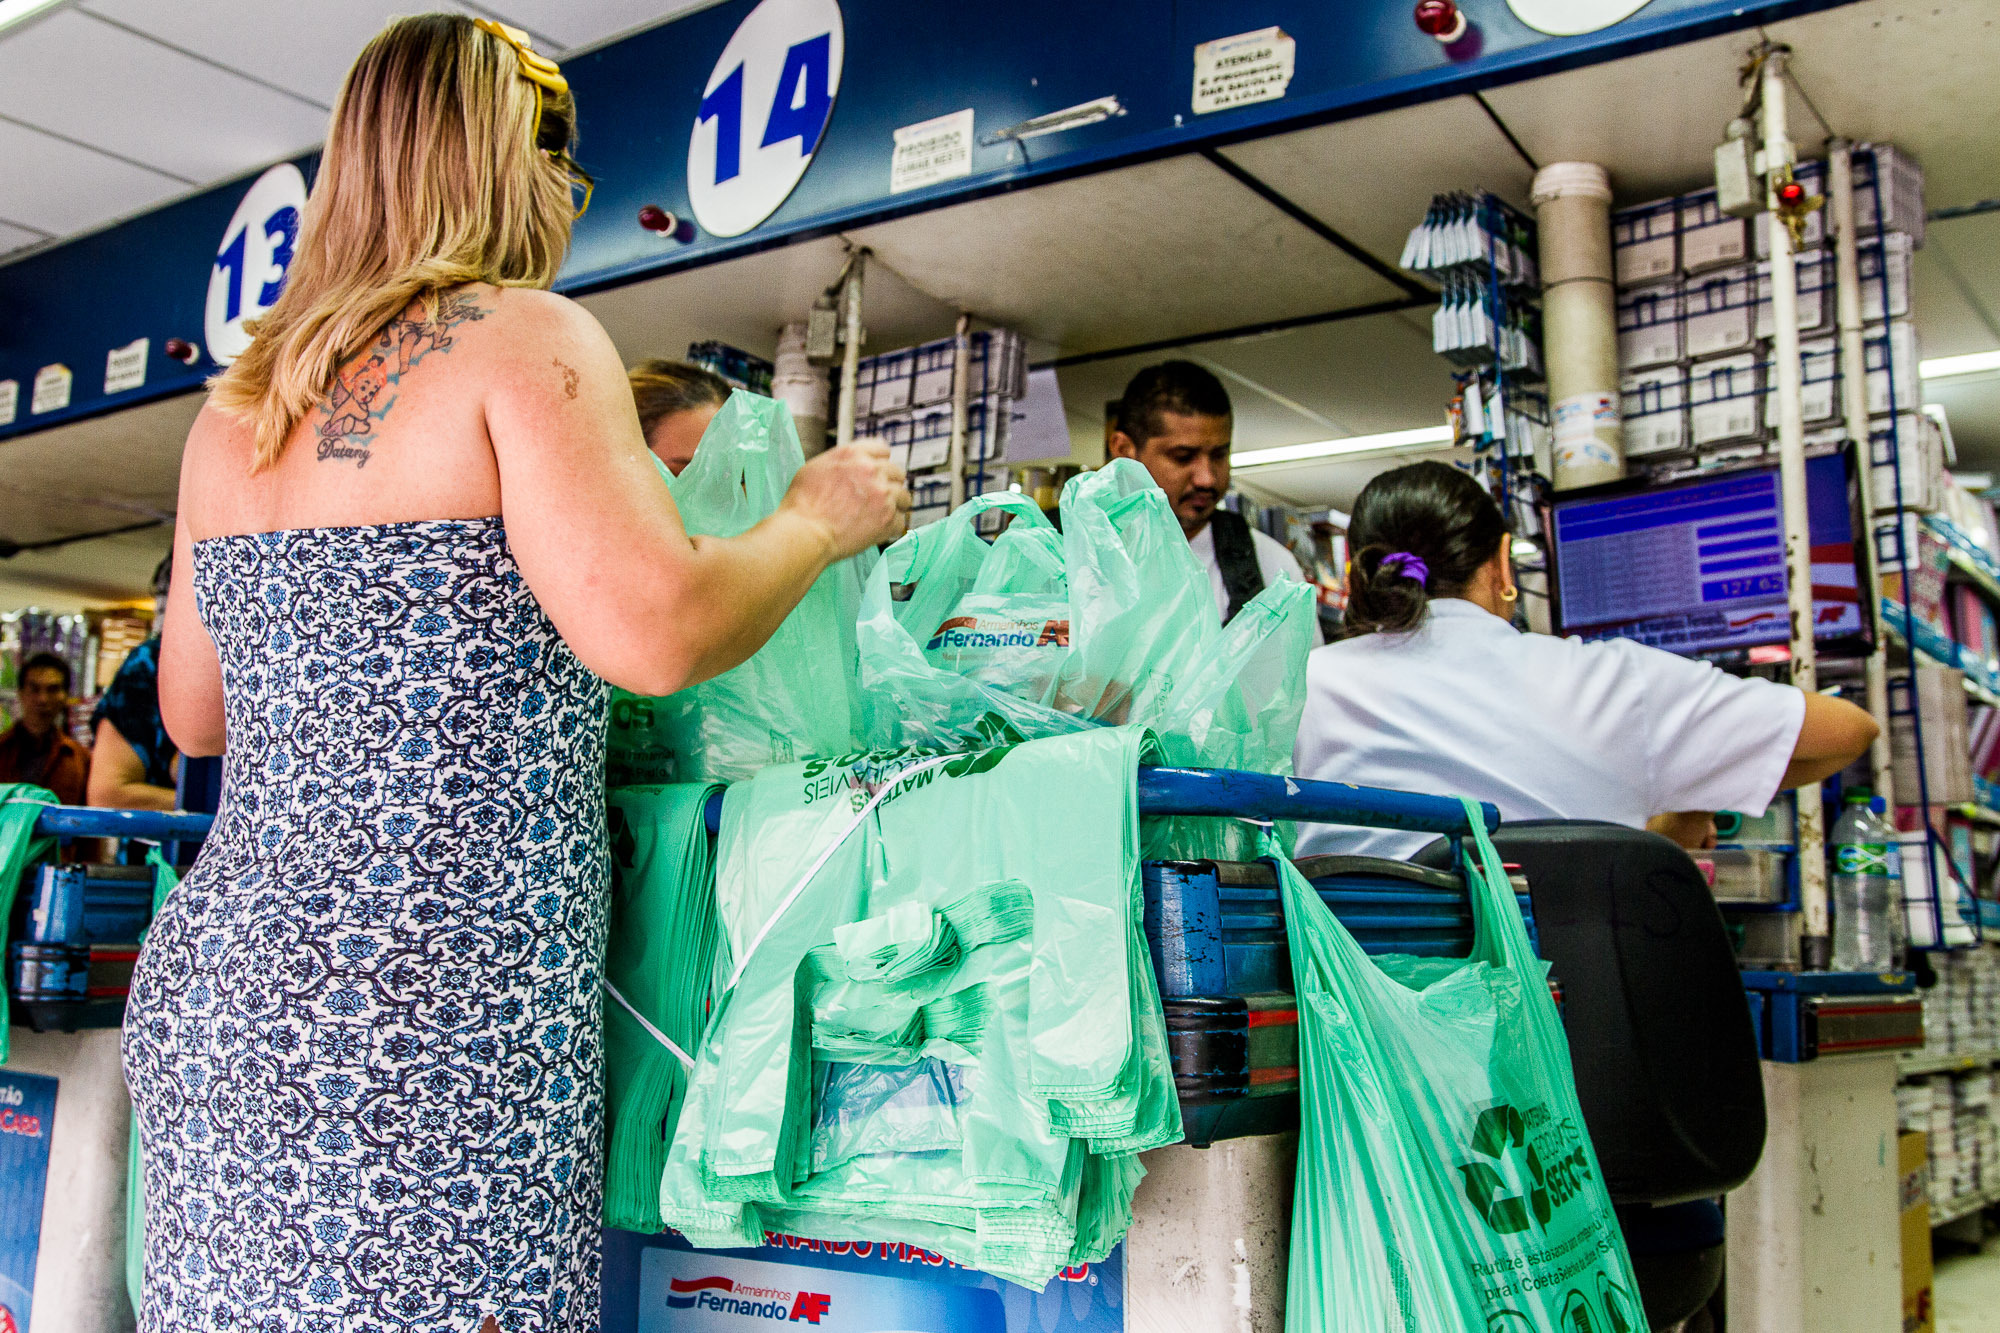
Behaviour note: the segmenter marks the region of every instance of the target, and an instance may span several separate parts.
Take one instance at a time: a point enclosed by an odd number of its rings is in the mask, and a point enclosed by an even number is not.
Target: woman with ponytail
[[[242,357],[218,378],[186,444],[159,677],[162,718],[183,754],[226,754],[222,808],[198,861],[154,922],[130,989],[123,1050],[142,1145],[145,1246],[141,1333],[331,1330],[596,1332],[603,1136],[600,1005],[607,879],[602,770],[608,682],[645,695],[668,694],[739,664],[761,646],[829,564],[898,534],[910,499],[884,447],[850,445],[807,463],[775,514],[737,538],[689,537],[647,449],[618,354],[590,314],[549,292],[589,185],[571,155],[576,111],[564,75],[516,29],[452,12],[395,20],[362,51],[341,89],[285,289]]]
[[[1620,638],[1592,643],[1518,631],[1512,623],[1518,592],[1512,572],[1510,534],[1499,506],[1469,474],[1439,462],[1421,462],[1383,473],[1364,487],[1350,519],[1348,637],[1309,658],[1307,702],[1294,757],[1299,776],[1492,801],[1505,819],[1572,818],[1651,826],[1693,846],[1713,839],[1712,810],[1761,812],[1779,790],[1822,780],[1865,753],[1878,731],[1871,716],[1848,702],[1761,680],[1735,678],[1714,667]],[[1302,827],[1297,851],[1407,857],[1430,840],[1427,835],[1325,826]]]

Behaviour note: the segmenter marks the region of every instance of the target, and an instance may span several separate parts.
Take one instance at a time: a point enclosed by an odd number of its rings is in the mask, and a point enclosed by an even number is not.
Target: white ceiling
[[[557,54],[660,21],[713,0],[422,0],[71,0],[0,36],[0,255],[90,230],[319,144],[339,85],[354,56],[392,15],[443,8],[500,18],[533,33],[540,49]]]
[[[1198,155],[1013,192],[855,231],[850,238],[877,251],[865,307],[872,351],[946,334],[957,309],[1028,332],[1036,359],[1113,349],[1380,301],[1396,289]],[[1864,0],[1774,26],[1771,35],[1794,44],[1800,80],[1819,111],[1849,136],[1894,141],[1926,165],[1932,206],[2000,196],[2000,155],[1989,144],[2000,110],[2000,5],[1991,0]],[[1739,33],[1488,91],[1489,104],[1539,162],[1581,157],[1606,162],[1624,203],[1703,185],[1714,142],[1737,106],[1736,67],[1755,33]],[[1434,192],[1485,186],[1523,204],[1532,170],[1473,98],[1458,98],[1233,146],[1227,156],[1374,255],[1392,262]],[[1329,322],[1231,342],[1193,340],[1182,349],[1223,375],[1237,404],[1238,446],[1253,448],[1437,424],[1452,390],[1445,364],[1429,352],[1428,309]],[[841,239],[828,237],[585,297],[627,358],[681,354],[692,339],[714,337],[769,355],[780,323],[800,317],[841,266]],[[58,17],[104,26],[104,14],[228,65],[262,97],[275,82],[293,99],[327,100],[329,76],[390,10],[389,0],[290,6],[231,0],[82,0]],[[2000,215],[1933,223],[1917,264],[1917,316],[1926,355],[2000,348]],[[14,453],[42,436],[9,445],[0,481],[60,469],[66,484],[90,485],[64,459],[93,458],[97,476],[145,477],[145,502],[169,506],[183,420],[163,405],[49,433],[49,449]],[[1173,353],[1161,351],[1072,364],[1059,373],[1078,457],[1100,447],[1103,405],[1138,367]],[[1947,405],[1967,466],[2000,470],[2000,377],[1934,384],[1928,397]],[[637,21],[663,0],[500,0],[511,19],[573,41]],[[1345,507],[1382,458],[1245,472],[1244,481],[1295,504]],[[126,188],[117,173],[145,169],[99,153],[45,177],[51,207],[82,213],[77,194]],[[19,128],[0,118],[0,218],[9,218],[17,173]],[[1816,152],[1821,129],[1797,97],[1792,122],[1802,150]],[[10,116],[13,41],[0,38],[0,117]],[[24,510],[0,489],[0,536],[19,540]],[[290,44],[286,60],[321,70],[319,85],[258,57]],[[190,166],[209,147],[174,146]],[[85,546],[49,562],[90,562]]]

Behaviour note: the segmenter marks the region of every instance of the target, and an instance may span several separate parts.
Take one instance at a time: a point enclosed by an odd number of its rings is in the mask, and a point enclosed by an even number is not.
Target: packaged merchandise
[[[1128,1228],[1140,1152],[1180,1140],[1181,1127],[1162,1010],[1143,935],[1135,769],[1153,750],[1144,729],[1091,727],[1068,735],[966,753],[862,755],[772,768],[727,792],[718,844],[713,1006],[660,1183],[660,1218],[700,1247],[755,1245],[767,1229],[821,1238],[904,1241],[1037,1289],[1067,1265],[1100,1259]]]
[[[1636,1283],[1594,1149],[1584,1128],[1564,1033],[1507,877],[1474,805],[1466,803],[1478,856],[1467,859],[1477,932],[1471,959],[1368,956],[1289,860],[1277,857],[1299,1013],[1301,1125],[1285,1327],[1297,1333],[1389,1328],[1411,1333],[1457,1333],[1471,1329],[1645,1329]]]
[[[770,764],[850,750],[858,733],[859,704],[854,673],[854,625],[862,584],[875,557],[870,551],[827,569],[763,647],[748,661],[705,682],[661,699],[614,692],[607,745],[607,778],[610,786],[744,779]],[[737,390],[714,418],[686,470],[668,482],[689,534],[736,536],[774,512],[804,459],[788,408],[776,400]]]

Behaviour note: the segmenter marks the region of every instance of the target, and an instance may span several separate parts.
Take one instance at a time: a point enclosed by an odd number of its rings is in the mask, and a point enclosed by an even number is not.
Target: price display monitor
[[[1778,468],[1774,464],[1634,491],[1629,483],[1563,495],[1553,506],[1555,620],[1561,632],[1590,640],[1625,637],[1684,655],[1766,661],[1769,647],[1790,642],[1784,539]],[[1810,458],[1806,464],[1816,638],[1822,652],[1865,648],[1847,459],[1845,452]]]

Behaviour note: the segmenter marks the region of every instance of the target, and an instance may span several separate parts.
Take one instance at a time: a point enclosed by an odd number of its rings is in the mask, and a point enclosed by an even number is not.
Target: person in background
[[[93,806],[133,809],[172,810],[176,805],[175,774],[178,752],[162,723],[159,699],[158,665],[161,640],[158,632],[129,652],[93,714],[94,744],[89,778],[88,803]],[[165,599],[173,561],[170,553],[154,572],[155,626],[165,624]]]
[[[1219,506],[1229,489],[1234,410],[1226,389],[1212,373],[1189,361],[1174,360],[1143,369],[1132,378],[1117,405],[1116,424],[1108,438],[1108,454],[1141,462],[1166,494],[1198,560],[1208,569],[1218,610],[1224,623],[1280,575],[1305,582],[1301,563],[1282,543],[1252,528],[1240,515]],[[1315,617],[1314,643],[1324,642]]]
[[[705,368],[680,361],[652,359],[630,367],[627,372],[647,446],[673,476],[679,476],[692,459],[707,427],[733,391],[728,381]]]
[[[89,752],[65,732],[72,682],[70,665],[54,653],[38,652],[29,656],[21,667],[18,692],[19,720],[0,736],[0,783],[28,783],[51,790],[64,805],[83,805],[91,760]]]
[[[1779,791],[1822,781],[1859,758],[1878,735],[1874,718],[1849,702],[1754,678],[1735,678],[1711,665],[1623,639],[1590,642],[1515,631],[1509,618],[1516,597],[1509,534],[1500,508],[1476,480],[1448,464],[1423,462],[1392,470],[1372,480],[1357,500],[1350,526],[1348,638],[1311,654],[1294,763],[1298,776],[1493,802],[1504,820],[1583,819],[1652,827],[1686,845],[1713,844],[1712,810],[1760,813]],[[1297,853],[1407,857],[1431,840],[1428,834],[1309,825],[1300,828]]]

